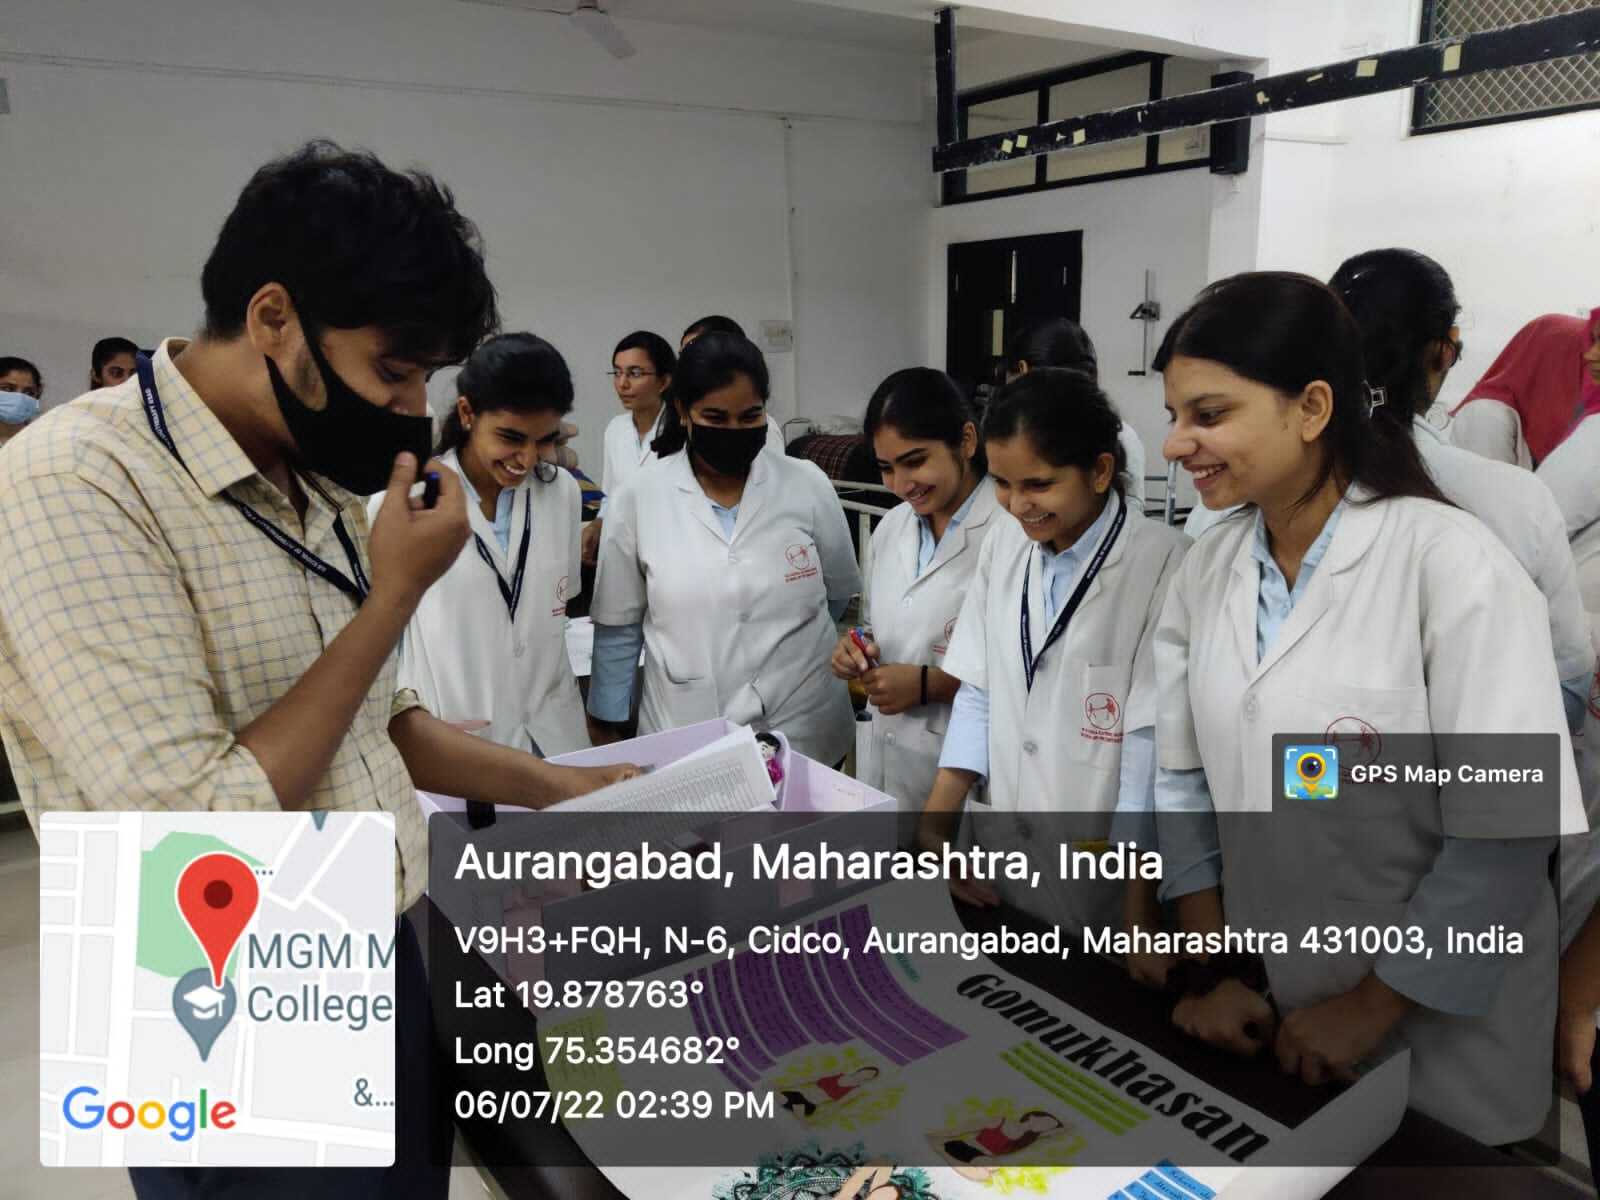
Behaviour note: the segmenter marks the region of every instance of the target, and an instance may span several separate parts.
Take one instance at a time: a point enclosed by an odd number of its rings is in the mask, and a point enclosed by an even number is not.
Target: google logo
[[[113,1129],[126,1130],[136,1123],[143,1129],[154,1131],[170,1125],[169,1135],[174,1141],[185,1142],[194,1137],[196,1131],[211,1128],[230,1130],[234,1125],[235,1106],[231,1102],[223,1101],[208,1105],[207,1091],[202,1087],[197,1101],[179,1100],[168,1106],[157,1100],[140,1101],[118,1100],[107,1105],[95,1102],[100,1093],[95,1087],[84,1085],[72,1089],[64,1096],[62,1107],[65,1120],[74,1128],[84,1130],[97,1128],[103,1121]]]

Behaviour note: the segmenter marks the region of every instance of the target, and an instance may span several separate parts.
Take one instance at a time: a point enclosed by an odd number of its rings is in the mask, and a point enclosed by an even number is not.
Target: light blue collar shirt
[[[725,507],[708,498],[708,502],[727,540],[732,541],[736,526],[739,509],[739,504]]]
[[[1292,591],[1271,553],[1265,521],[1258,508],[1254,518],[1252,556],[1259,565],[1259,580],[1257,614],[1257,657],[1259,663],[1278,635],[1294,607],[1304,595],[1319,564],[1327,551],[1347,502],[1343,498],[1329,515],[1321,531],[1305,553]]]
[[[509,546],[511,522],[514,507],[516,488],[502,488],[497,498],[495,516],[492,523],[493,532],[503,554],[509,555]],[[481,501],[464,469],[459,472],[468,504],[474,509],[478,509]]]
[[[1106,535],[1122,501],[1119,495],[1112,495],[1090,527],[1072,546],[1056,554],[1041,546],[1034,546],[1041,570],[1031,571],[1029,585],[1030,635],[1037,655],[1059,610],[1064,606],[1082,569]],[[990,704],[988,692],[963,681],[957,694],[941,751],[939,767],[968,770],[984,777],[989,773]],[[1042,606],[1045,614],[1042,623],[1031,615]]]
[[[1120,494],[1113,493],[1091,526],[1069,547],[1059,552],[1053,552],[1041,544],[1036,547],[1039,579],[1037,592],[1030,583],[1030,609],[1037,599],[1043,598],[1043,618],[1041,626],[1030,630],[1034,637],[1036,646],[1041,645],[1058,614],[1067,601],[1083,569],[1106,534],[1122,502]]]
[[[930,519],[922,517],[918,517],[918,551],[915,576],[919,578],[932,562],[936,554],[938,546],[943,539],[934,539]],[[944,537],[948,538],[969,513],[978,495],[978,489],[976,486],[966,499],[953,514],[946,528]]]

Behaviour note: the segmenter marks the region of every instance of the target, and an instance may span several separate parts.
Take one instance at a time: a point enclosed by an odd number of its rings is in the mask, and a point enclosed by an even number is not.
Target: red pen
[[[849,629],[849,635],[853,643],[872,667],[876,667],[878,663],[876,659],[868,650],[868,641],[871,636],[870,630],[859,627]]]

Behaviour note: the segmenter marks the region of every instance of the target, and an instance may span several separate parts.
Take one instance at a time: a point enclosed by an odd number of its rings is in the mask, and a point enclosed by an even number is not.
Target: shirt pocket
[[[1103,769],[1115,769],[1119,762],[1124,733],[1124,713],[1131,677],[1131,665],[1085,665],[1081,668],[1080,681],[1073,708],[1063,715],[1067,723],[1069,754],[1076,761]]]

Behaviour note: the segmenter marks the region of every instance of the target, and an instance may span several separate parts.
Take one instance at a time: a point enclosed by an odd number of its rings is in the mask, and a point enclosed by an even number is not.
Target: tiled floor
[[[27,824],[17,818],[0,818],[0,1115],[0,1200],[131,1200],[133,1193],[125,1173],[119,1170],[46,1170],[38,1165],[38,867],[36,842]],[[484,1200],[488,1195],[475,1170],[461,1166],[453,1172],[450,1200]]]

